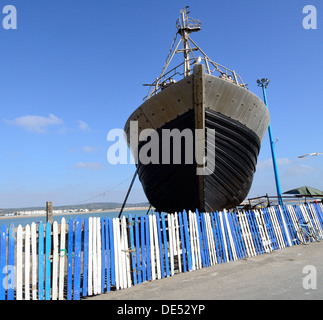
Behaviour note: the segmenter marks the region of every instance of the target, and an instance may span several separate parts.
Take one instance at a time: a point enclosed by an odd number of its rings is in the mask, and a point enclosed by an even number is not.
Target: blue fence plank
[[[211,221],[212,230],[214,241],[215,248],[217,260],[217,263],[220,263],[218,243],[217,235],[215,226],[214,221],[214,213],[210,213]]]
[[[105,232],[105,220],[102,216],[101,219],[101,293],[105,293],[104,292],[106,277],[106,271],[105,260],[106,250],[105,245],[106,247]]]
[[[82,224],[82,220],[78,216],[75,222],[75,251],[74,264],[75,262],[74,271],[74,287],[73,300],[80,300],[80,289],[81,269],[81,242]]]
[[[146,247],[147,265],[147,280],[150,281],[151,281],[151,268],[150,251],[150,244],[149,221],[149,215],[147,215],[145,216],[146,238]]]
[[[227,262],[226,259],[226,254],[225,250],[224,241],[225,234],[222,233],[222,231],[220,219],[220,213],[217,211],[215,214],[216,223],[219,239],[219,243],[221,251],[221,262]]]
[[[6,288],[5,282],[6,274],[6,265],[7,245],[7,227],[4,225],[1,226],[0,237],[0,300],[5,300]]]
[[[289,247],[289,243],[288,242],[287,237],[284,226],[283,225],[282,217],[281,215],[278,207],[276,207],[274,208],[276,215],[277,219],[279,223],[280,228],[282,233],[284,242],[286,247]]]
[[[111,283],[111,279],[110,262],[110,250],[109,231],[109,221],[107,217],[105,217],[105,233],[106,239],[105,237],[106,242],[106,246],[105,244],[106,250],[106,274],[107,280],[106,291],[109,292],[110,292]]]
[[[187,272],[186,254],[185,249],[185,244],[184,235],[183,224],[182,213],[180,212],[178,213],[179,221],[180,236],[181,240],[182,253],[183,261],[183,268],[184,272]]]
[[[140,228],[141,238],[141,242],[142,264],[141,266],[143,271],[142,277],[142,281],[144,282],[147,281],[146,270],[146,256],[145,252],[146,248],[145,243],[145,219],[142,215],[140,218]]]
[[[169,259],[168,254],[167,234],[166,228],[165,215],[163,214],[161,214],[162,227],[163,233],[163,239],[165,254],[165,258],[166,276],[169,277],[170,275]]]
[[[262,209],[264,219],[267,231],[268,234],[270,238],[271,244],[272,249],[275,250],[279,249],[276,236],[274,230],[271,218],[267,208],[263,208],[265,209]]]
[[[88,255],[89,235],[89,219],[87,216],[84,220],[84,237],[83,235],[84,242],[83,261],[83,281],[82,296],[85,297],[87,296],[88,275]]]
[[[282,205],[284,206],[281,206],[286,221],[287,227],[291,241],[292,245],[297,244],[292,240],[297,238],[296,231],[293,224],[290,213],[286,205]]]
[[[246,255],[246,250],[242,235],[242,231],[238,221],[237,213],[235,212],[233,212],[232,217],[232,221],[235,227],[236,232],[236,236],[240,252],[240,254],[241,258],[245,258],[247,254]]]
[[[14,300],[14,294],[15,274],[15,228],[14,224],[11,224],[9,229],[8,242],[8,278],[7,289],[8,287],[7,294],[7,300]]]
[[[160,225],[161,221],[160,220],[160,216],[158,212],[156,213],[157,227],[157,228],[159,244],[160,257],[161,269],[161,277],[163,278],[165,277],[164,262],[164,258],[162,242],[161,229]]]
[[[129,214],[128,217],[129,228],[130,234],[130,241],[131,255],[131,259],[133,275],[133,281],[134,285],[137,285],[137,279],[136,264],[136,260],[134,242],[134,230],[133,225],[134,223],[132,218],[132,214]]]
[[[318,219],[322,229],[323,229],[323,213],[319,205],[320,204],[315,204],[315,203],[313,204],[316,214],[316,215]]]
[[[200,216],[198,212],[196,212],[197,224],[198,233],[199,237],[200,249],[201,254],[202,266],[203,268],[206,267],[206,260],[204,248],[203,241],[203,237],[201,229],[201,220]]]
[[[207,239],[206,222],[205,213],[201,213],[200,218],[201,216],[201,228],[203,241],[204,245],[205,259],[206,266],[210,266],[210,255],[208,243]]]
[[[137,265],[136,272],[139,285],[141,282],[142,284],[142,268],[140,256],[140,239],[139,226],[139,222],[138,215],[135,215],[135,241],[136,253]]]
[[[44,226],[42,222],[39,225],[38,247],[38,300],[44,300]]]
[[[46,227],[46,239],[45,243],[46,247],[45,249],[46,249],[45,255],[46,253],[45,260],[45,300],[50,300],[51,292],[51,262],[50,258],[51,250],[51,223],[49,222],[47,222]]]
[[[247,211],[246,214],[246,218],[247,216],[248,223],[252,236],[253,241],[256,251],[257,255],[259,255],[261,253],[259,247],[258,241],[257,240],[257,236],[252,219],[252,211]]]
[[[73,268],[73,249],[74,223],[72,217],[69,221],[68,243],[68,268],[67,287],[67,300],[72,300],[72,288]]]
[[[237,241],[236,236],[236,232],[235,227],[232,220],[232,214],[229,212],[227,212],[227,217],[229,225],[230,228],[233,241],[233,245],[238,259],[240,259],[241,258],[240,253],[240,248]]]
[[[113,232],[113,221],[111,218],[107,221],[109,221],[109,234],[110,252],[110,256],[111,274],[111,285],[115,286],[116,282],[115,281],[115,260],[114,249]]]
[[[190,243],[189,232],[188,225],[187,214],[185,210],[183,210],[183,215],[184,227],[184,231],[187,254],[188,266],[189,271],[193,270],[192,269],[192,265],[191,250]]]
[[[224,229],[224,234],[225,232],[224,236],[226,240],[227,247],[228,253],[229,261],[233,261],[233,256],[230,242],[228,232],[226,221],[223,211],[222,214],[222,218]]]

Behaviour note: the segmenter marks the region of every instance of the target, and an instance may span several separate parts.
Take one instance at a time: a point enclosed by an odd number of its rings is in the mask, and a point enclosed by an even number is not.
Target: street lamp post
[[[275,178],[278,201],[279,205],[283,205],[282,195],[281,190],[279,177],[277,164],[275,151],[274,142],[272,137],[272,133],[271,126],[270,123],[268,129],[270,143],[272,156]],[[266,94],[266,90],[270,81],[271,80],[267,79],[262,78],[264,79],[259,80],[258,78],[257,83],[259,87],[262,87],[263,93],[264,102],[268,109],[267,97]]]

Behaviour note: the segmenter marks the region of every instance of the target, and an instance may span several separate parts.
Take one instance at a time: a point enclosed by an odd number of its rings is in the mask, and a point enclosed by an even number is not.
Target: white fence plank
[[[88,259],[88,295],[91,296],[93,295],[93,234],[93,219],[91,216],[89,219],[89,238]]]
[[[22,227],[23,226],[19,225],[17,231],[17,275],[16,280],[17,278],[16,287],[16,300],[22,300],[22,279],[23,275],[22,266],[22,252],[23,242]]]
[[[65,273],[65,263],[66,249],[65,245],[66,241],[66,222],[65,218],[62,218],[61,222],[60,239],[60,245],[59,264],[59,280],[58,299],[63,301],[64,297],[64,293]]]
[[[169,243],[169,247],[170,267],[170,275],[173,276],[174,274],[174,253],[173,242],[172,227],[172,223],[171,214],[167,214],[168,226]]]
[[[176,246],[178,261],[178,269],[181,274],[182,271],[181,255],[180,246],[180,238],[179,234],[180,232],[179,230],[178,215],[179,214],[175,213],[174,218],[175,237],[176,241]],[[156,216],[155,219],[156,221]]]
[[[31,236],[32,256],[32,298],[33,300],[37,300],[37,247],[36,228],[36,224],[33,222],[31,225]]]
[[[52,300],[57,300],[58,296],[58,252],[59,248],[58,237],[58,226],[57,221],[53,221],[53,251],[52,270]]]
[[[96,257],[97,265],[97,294],[101,293],[102,279],[102,263],[101,244],[101,220],[98,216],[96,219],[96,249],[97,259]]]
[[[24,267],[25,271],[25,300],[30,300],[30,227],[31,226],[27,225],[25,227],[25,263]]]
[[[154,240],[155,258],[156,265],[157,271],[157,279],[161,279],[161,270],[160,257],[159,244],[157,228],[157,219],[156,215],[152,215],[153,229]]]

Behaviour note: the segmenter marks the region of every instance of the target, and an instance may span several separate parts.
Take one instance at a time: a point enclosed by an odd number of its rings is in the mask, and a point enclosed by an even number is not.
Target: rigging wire
[[[101,193],[95,196],[80,202],[73,204],[75,205],[82,204],[90,201],[102,196],[104,196],[109,192],[115,189],[123,184],[132,178],[133,175],[130,176],[126,179],[120,183],[103,192],[104,193]]]

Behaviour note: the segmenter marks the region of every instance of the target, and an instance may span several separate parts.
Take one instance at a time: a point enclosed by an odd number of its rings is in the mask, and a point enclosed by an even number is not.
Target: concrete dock
[[[169,278],[143,283],[130,288],[86,298],[83,301],[90,300],[220,300],[224,299],[233,300],[247,299],[258,300],[284,299],[293,300],[306,300],[323,299],[323,242],[317,243],[316,242],[305,246],[301,245],[290,247],[250,258],[221,264],[190,272],[178,274]]]

